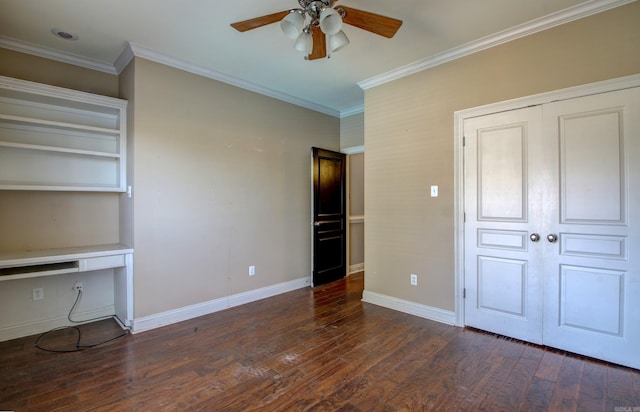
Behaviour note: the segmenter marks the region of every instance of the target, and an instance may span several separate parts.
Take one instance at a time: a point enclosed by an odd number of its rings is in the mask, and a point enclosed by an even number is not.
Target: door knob
[[[537,233],[532,233],[530,236],[530,240],[533,242],[538,242],[540,239],[540,235]]]
[[[557,241],[558,237],[556,234],[551,234],[547,235],[547,240],[551,243],[555,243]]]

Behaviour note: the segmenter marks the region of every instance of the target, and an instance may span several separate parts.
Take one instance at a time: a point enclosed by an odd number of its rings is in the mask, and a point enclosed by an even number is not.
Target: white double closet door
[[[640,369],[640,88],[631,88],[468,119],[464,120],[464,199],[465,221],[464,233],[465,321],[467,325],[532,342],[558,348]]]

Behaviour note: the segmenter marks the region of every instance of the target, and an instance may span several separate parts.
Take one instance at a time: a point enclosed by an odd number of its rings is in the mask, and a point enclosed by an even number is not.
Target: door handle
[[[530,240],[533,242],[538,242],[540,239],[540,235],[537,233],[532,233],[530,236]]]
[[[548,237],[547,238],[548,242],[553,243],[555,243],[557,241],[558,237],[556,234],[550,234],[546,236]]]
[[[312,224],[317,227],[321,225],[320,222],[317,221]]]

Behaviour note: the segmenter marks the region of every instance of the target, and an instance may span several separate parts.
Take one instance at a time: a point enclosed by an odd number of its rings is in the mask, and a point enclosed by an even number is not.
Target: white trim
[[[0,35],[0,47],[19,52],[49,59],[102,72],[116,75],[118,73],[113,65],[67,52],[63,52],[27,42]]]
[[[364,112],[364,104],[362,104],[340,111],[340,118],[345,118],[354,115],[359,114]]]
[[[265,287],[258,289],[236,294],[229,297],[229,307],[233,307],[238,306],[285,293],[310,286],[310,282],[308,276],[290,281]]]
[[[313,148],[309,151],[310,157],[310,166],[309,170],[310,174],[310,182],[308,187],[312,189],[309,191],[310,201],[309,219],[310,225],[309,236],[310,236],[309,240],[310,254],[311,258],[309,262],[310,265],[309,270],[309,281],[312,287],[316,287],[313,282],[314,272],[314,264],[315,260],[314,249],[314,220],[314,201],[315,203],[314,194],[314,184],[315,186],[314,177],[315,168],[314,163],[314,155]]]
[[[133,253],[128,253],[124,255],[125,261],[125,267],[114,268],[114,299],[115,313],[123,324],[128,327],[132,326],[132,321],[134,317],[134,296],[133,273]]]
[[[240,88],[254,92],[299,106],[335,117],[340,117],[340,111],[305,100],[255,84],[227,74],[180,60],[145,47],[134,43],[129,43],[129,46],[134,56],[142,58],[198,75],[235,86]],[[126,50],[122,53],[128,54]],[[126,56],[121,60],[126,60]]]
[[[432,307],[414,302],[401,299],[386,295],[379,294],[375,292],[364,290],[362,301],[406,313],[453,326],[455,323],[455,313],[438,308]]]
[[[347,154],[348,155],[364,153],[365,150],[365,146],[363,145],[359,146],[357,146],[345,148],[341,149],[341,153]]]
[[[553,102],[603,93],[635,87],[640,87],[640,74],[632,75],[539,94],[481,106],[454,112],[454,241],[455,299],[455,325],[464,327],[464,301],[462,297],[464,285],[464,176],[463,170],[464,166],[463,140],[464,121],[469,118]]]
[[[519,98],[517,98],[458,111],[453,114],[467,118],[481,116],[505,111],[512,110],[534,105],[540,105],[560,100],[565,100],[597,94],[640,86],[640,74],[635,74],[627,76],[581,85]],[[461,122],[458,126],[462,126]]]
[[[365,266],[364,262],[362,263],[354,264],[349,266],[349,275],[360,272],[364,271]]]
[[[637,0],[592,0],[513,27],[508,29],[465,44],[442,52],[357,83],[364,90],[384,84],[410,75],[487,49],[539,32],[633,2]]]
[[[188,306],[156,314],[135,319],[133,322],[133,333],[138,333],[142,332],[209,314],[233,307],[256,301],[277,295],[310,286],[310,281],[308,277],[305,277],[294,280],[228,296],[201,303]]]
[[[35,321],[4,327],[0,331],[0,341],[5,341],[33,335],[43,333],[53,329],[68,326],[72,326],[77,324],[69,322],[66,315],[53,318]],[[92,309],[92,310],[74,313],[73,320],[83,321],[83,319],[91,319],[112,316],[114,313],[114,305],[109,305],[104,307]]]
[[[122,72],[135,57],[134,53],[129,43],[127,43],[118,57],[114,62],[114,66],[118,74],[121,74]]]
[[[349,223],[352,224],[361,224],[365,222],[365,216],[363,215],[350,215],[348,218]]]
[[[454,303],[455,325],[462,327],[465,325],[464,318],[464,302],[463,298],[464,280],[464,183],[464,169],[463,137],[464,129],[463,124],[464,118],[460,117],[459,112],[454,112]]]
[[[0,87],[22,92],[70,100],[78,102],[96,105],[107,106],[114,109],[120,109],[125,112],[129,101],[113,97],[100,95],[92,93],[39,83],[31,81],[13,78],[0,75]]]
[[[364,105],[358,105],[341,111],[290,95],[283,93],[204,67],[191,64],[133,43],[128,43],[113,64],[103,62],[70,53],[57,50],[0,35],[0,47],[11,50],[98,71],[118,76],[128,65],[134,56],[140,57],[188,72],[219,81],[244,89],[338,118],[347,117],[364,111]]]
[[[188,63],[133,43],[128,43],[113,64],[103,62],[0,35],[0,47],[110,74],[119,75],[135,55],[143,58],[222,82],[328,115],[341,118],[364,112],[364,104],[342,110],[338,110],[324,106],[261,86],[208,68]],[[451,61],[525,36],[636,1],[637,0],[593,0],[514,27],[445,51],[357,83],[363,89],[368,89]]]

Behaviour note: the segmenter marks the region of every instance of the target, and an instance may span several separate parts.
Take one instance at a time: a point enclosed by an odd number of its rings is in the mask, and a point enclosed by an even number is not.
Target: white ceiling
[[[297,0],[233,0],[224,2],[212,0],[0,0],[0,46],[115,73],[120,69],[118,59],[125,49],[140,56],[189,70],[336,116],[344,116],[362,109],[364,93],[362,88],[381,79],[397,76],[530,33],[627,3],[633,0],[430,0],[341,0],[340,4],[400,19],[404,23],[394,38],[387,39],[351,26],[343,28],[352,43],[327,59],[307,61],[293,47],[293,41],[283,35],[277,23],[243,33],[230,28],[230,23],[298,7]],[[53,27],[78,34],[78,41],[65,41],[51,34]]]

